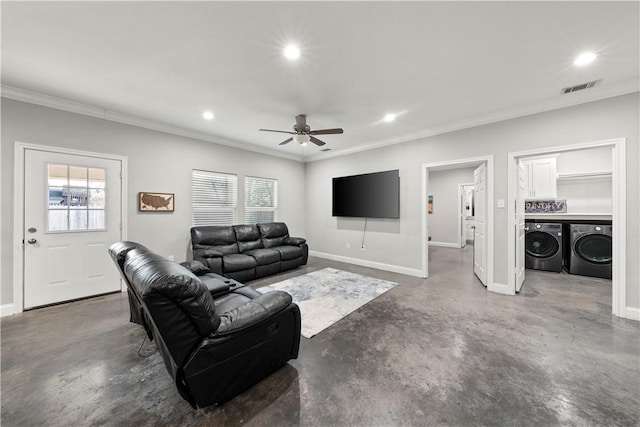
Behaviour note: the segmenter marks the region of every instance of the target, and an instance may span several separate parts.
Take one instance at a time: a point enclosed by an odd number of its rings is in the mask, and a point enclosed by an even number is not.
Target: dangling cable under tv
[[[332,216],[337,217],[389,218],[399,218],[400,187],[399,182],[399,169],[358,175],[338,177],[333,177],[332,210]]]

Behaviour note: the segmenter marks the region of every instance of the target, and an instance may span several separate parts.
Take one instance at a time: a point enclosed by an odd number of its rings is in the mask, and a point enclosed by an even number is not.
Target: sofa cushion
[[[261,240],[259,231],[256,225],[254,224],[252,225],[237,225],[233,226],[235,233],[238,246],[240,252],[243,253],[249,250],[255,249],[263,247]]]
[[[202,226],[200,227],[191,227],[191,233],[192,245],[194,252],[194,257],[197,250],[214,250],[224,255],[229,254],[239,253],[238,247],[235,234],[233,227],[227,226]]]
[[[264,248],[262,249],[255,249],[244,252],[244,254],[252,256],[256,261],[258,266],[266,265],[281,261],[280,260],[281,258],[280,252],[274,248],[270,248],[266,249]]]
[[[256,260],[251,256],[243,254],[230,254],[223,257],[223,268],[225,273],[234,272],[255,268],[257,264]]]
[[[269,248],[282,245],[284,244],[284,240],[289,237],[288,229],[285,223],[279,222],[275,222],[271,223],[256,224],[260,232],[262,243],[265,248]]]
[[[303,253],[303,249],[301,247],[295,246],[283,245],[285,246],[278,246],[274,248],[274,249],[280,252],[281,260],[291,260],[297,258],[302,257]]]

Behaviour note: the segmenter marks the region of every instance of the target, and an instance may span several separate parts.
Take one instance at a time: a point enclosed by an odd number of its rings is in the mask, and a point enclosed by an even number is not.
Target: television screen
[[[338,217],[390,218],[399,218],[399,195],[400,191],[399,184],[399,169],[381,172],[333,178],[333,196],[332,215]]]

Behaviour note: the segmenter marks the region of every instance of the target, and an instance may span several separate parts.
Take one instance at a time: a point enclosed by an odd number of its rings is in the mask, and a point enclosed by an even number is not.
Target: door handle
[[[34,244],[38,241],[36,239],[32,238],[27,241],[30,244]]]

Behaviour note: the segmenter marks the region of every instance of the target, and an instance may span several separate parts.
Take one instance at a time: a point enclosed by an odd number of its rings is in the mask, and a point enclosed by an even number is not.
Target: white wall
[[[611,214],[613,205],[612,194],[612,177],[607,177],[572,179],[561,179],[563,174],[570,174],[604,172],[612,170],[612,147],[600,147],[598,148],[579,150],[561,153],[557,157],[557,173],[559,177],[557,183],[557,198],[567,200],[567,214],[596,213]]]
[[[453,244],[458,245],[458,225],[460,218],[458,215],[458,206],[460,202],[458,198],[458,186],[461,184],[473,184],[474,178],[474,168],[463,168],[438,171],[429,171],[428,186],[427,191],[429,195],[433,195],[433,213],[429,215],[429,229],[432,242],[437,243]]]
[[[638,242],[640,238],[639,179],[639,93],[599,101],[449,133],[369,151],[314,162],[307,165],[307,189],[306,204],[308,216],[307,233],[315,251],[349,257],[364,261],[380,262],[402,267],[413,272],[419,272],[422,264],[421,235],[421,164],[493,155],[495,163],[494,188],[495,199],[507,199],[507,171],[508,153],[548,147],[553,147],[623,137],[627,139],[627,267],[627,306],[640,308],[640,286],[637,279],[640,275]],[[370,221],[372,232],[367,235],[367,251],[347,250],[344,243],[356,241],[361,236],[362,224],[358,219],[347,222],[331,217],[331,177],[396,168],[400,170],[401,182],[400,220]],[[494,206],[495,238],[494,259],[495,283],[507,284],[507,219],[505,210]]]
[[[247,175],[278,179],[279,207],[278,219],[287,223],[292,235],[305,237],[305,164],[297,162],[154,131],[2,98],[1,111],[2,117],[2,188],[2,243],[0,305],[8,304],[13,301],[12,271],[14,246],[13,223],[13,173],[14,146],[16,141],[128,156],[128,239],[139,242],[164,255],[174,254],[176,261],[185,261],[190,244],[189,233],[191,225],[191,172],[193,168],[239,174],[239,205],[243,205],[241,177]],[[159,214],[141,213],[137,211],[137,194],[142,191],[175,193],[175,212]],[[238,222],[242,222],[242,209],[239,210]]]

